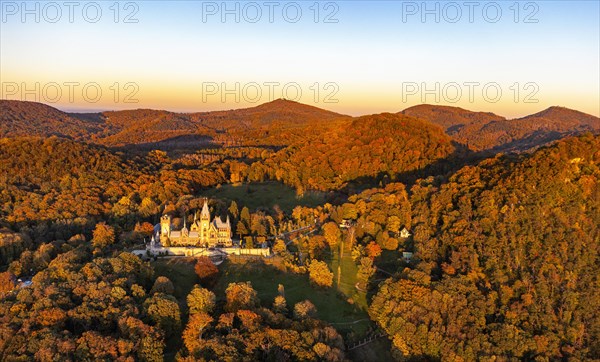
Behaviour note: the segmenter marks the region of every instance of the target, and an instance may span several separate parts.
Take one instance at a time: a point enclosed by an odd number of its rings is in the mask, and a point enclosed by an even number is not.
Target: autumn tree
[[[147,315],[152,322],[164,331],[166,336],[169,337],[179,332],[181,327],[181,322],[180,309],[176,299],[173,296],[161,293],[156,293],[150,298],[144,304]]]
[[[226,301],[225,310],[228,311],[234,312],[240,309],[252,309],[259,305],[259,300],[257,292],[252,287],[251,282],[238,282],[236,283],[230,283],[226,290]]]
[[[185,346],[189,352],[193,352],[201,346],[203,334],[207,328],[214,320],[210,315],[205,312],[199,312],[197,313],[191,314],[188,322],[184,331],[183,330],[182,338]]]
[[[245,235],[249,234],[249,232],[247,226],[242,221],[238,221],[237,225],[236,226],[236,231],[240,238]]]
[[[0,273],[0,296],[13,290],[14,289],[16,280],[15,275],[8,271]]]
[[[365,252],[367,256],[373,260],[379,256],[380,256],[382,252],[382,248],[376,243],[374,242],[370,242],[365,248]]]
[[[341,237],[341,233],[339,228],[337,224],[333,222],[329,222],[322,226],[324,227],[323,228],[324,236],[331,249],[334,250],[336,246],[337,246],[339,242]]]
[[[312,302],[308,300],[304,300],[304,301],[299,302],[294,305],[294,316],[295,318],[300,320],[308,318],[314,318],[316,315],[317,310],[316,308]]]
[[[333,274],[325,262],[312,259],[310,266],[309,267],[309,275],[311,282],[312,282],[319,286],[326,287],[331,287],[333,283]]]
[[[371,258],[367,257],[362,257],[360,260],[360,264],[358,269],[357,276],[358,280],[364,283],[365,284],[367,284],[370,278],[375,274],[376,270],[375,266],[373,265],[373,261]]]
[[[218,274],[218,270],[217,266],[213,263],[209,257],[205,256],[199,256],[194,268],[196,274],[199,278],[202,283],[207,286],[212,286],[216,280]]]
[[[325,237],[320,235],[314,235],[309,237],[308,244],[308,248],[309,256],[313,259],[323,259],[324,253],[328,246],[327,242]]]
[[[95,247],[99,247],[101,248],[113,244],[115,240],[115,233],[114,228],[108,225],[104,222],[99,222],[96,226],[93,232],[93,236],[92,243]]]
[[[216,297],[214,293],[207,289],[203,288],[198,285],[195,285],[191,292],[188,295],[186,299],[190,314],[201,313],[199,312],[211,313],[215,307],[216,301]]]
[[[231,214],[234,219],[237,219],[239,215],[239,211],[237,203],[234,201],[232,201],[229,208],[228,209],[229,213]]]
[[[150,293],[151,294],[159,293],[170,294],[172,295],[174,292],[174,286],[170,279],[164,276],[159,276],[155,281]]]
[[[286,312],[287,314],[287,302],[284,296],[280,295],[277,295],[274,300],[273,306],[273,310],[276,312],[285,314]]]
[[[242,222],[246,227],[247,229],[251,224],[251,216],[248,207],[244,206],[241,211],[240,216],[240,222]]]

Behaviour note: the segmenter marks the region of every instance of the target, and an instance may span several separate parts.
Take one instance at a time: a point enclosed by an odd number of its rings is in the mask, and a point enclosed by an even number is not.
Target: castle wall
[[[250,255],[267,257],[271,255],[270,249],[266,248],[245,249],[229,247],[231,248],[219,248],[218,251],[210,251],[205,248],[191,247],[160,247],[156,248],[150,248],[148,249],[152,255],[158,255],[160,254],[172,256],[187,256],[194,257],[205,256],[218,255],[222,252],[228,255]],[[146,250],[137,250],[132,252],[139,256],[143,256],[147,255]]]

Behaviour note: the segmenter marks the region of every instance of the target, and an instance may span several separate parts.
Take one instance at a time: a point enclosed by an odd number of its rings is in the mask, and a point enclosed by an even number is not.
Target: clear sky
[[[557,104],[600,116],[600,1],[439,1],[215,1],[122,1],[73,2],[28,2],[0,0],[0,74],[2,98],[40,101],[64,110],[88,110],[154,108],[182,111],[197,111],[238,108],[256,105],[278,98],[286,98],[351,115],[398,111],[419,103],[452,105],[474,110],[489,111],[508,117],[519,117]]]

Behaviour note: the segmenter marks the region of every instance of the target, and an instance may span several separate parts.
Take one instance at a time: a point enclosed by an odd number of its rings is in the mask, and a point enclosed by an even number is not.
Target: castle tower
[[[206,220],[210,221],[210,212],[208,206],[207,199],[205,199],[203,207],[201,213],[201,220]]]
[[[210,212],[208,206],[207,200],[205,199],[203,207],[201,212],[200,219],[200,234],[201,242],[204,243],[208,242],[210,225]]]
[[[160,222],[161,224],[161,240],[163,240],[169,237],[170,236],[171,228],[171,217],[168,215],[163,215]]]

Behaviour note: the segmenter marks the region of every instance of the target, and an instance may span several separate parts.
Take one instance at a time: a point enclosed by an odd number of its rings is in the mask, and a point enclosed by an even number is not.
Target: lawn
[[[192,290],[194,285],[199,283],[197,275],[195,274],[194,267],[196,260],[193,258],[168,258],[164,259],[160,259],[152,264],[154,268],[156,276],[166,276],[174,283],[174,296],[178,299],[183,311],[186,306],[185,300],[190,291]]]
[[[342,257],[340,259],[340,252],[336,250],[328,261],[329,266],[334,274],[334,284],[340,292],[344,293],[347,297],[352,298],[353,301],[362,308],[366,310],[368,307],[366,293],[356,289],[357,278],[356,278],[358,267],[351,257],[351,252],[348,250],[344,250]]]
[[[346,297],[334,288],[318,288],[311,285],[307,276],[284,272],[274,267],[258,262],[234,263],[227,261],[219,267],[221,275],[215,289],[218,299],[224,298],[225,290],[230,282],[251,281],[253,288],[257,291],[263,305],[270,306],[278,292],[278,285],[282,284],[285,288],[285,296],[290,310],[295,303],[308,299],[316,306],[318,318],[330,323],[341,332],[362,336],[372,324],[365,310],[356,304],[349,303]]]
[[[325,202],[326,194],[315,191],[307,191],[302,197],[298,197],[294,189],[279,182],[269,182],[246,184],[228,184],[208,189],[203,193],[205,196],[217,198],[230,201],[235,200],[240,206],[246,206],[252,210],[259,208],[263,208],[270,209],[277,204],[285,213],[290,213],[296,205],[314,207],[321,205]]]

